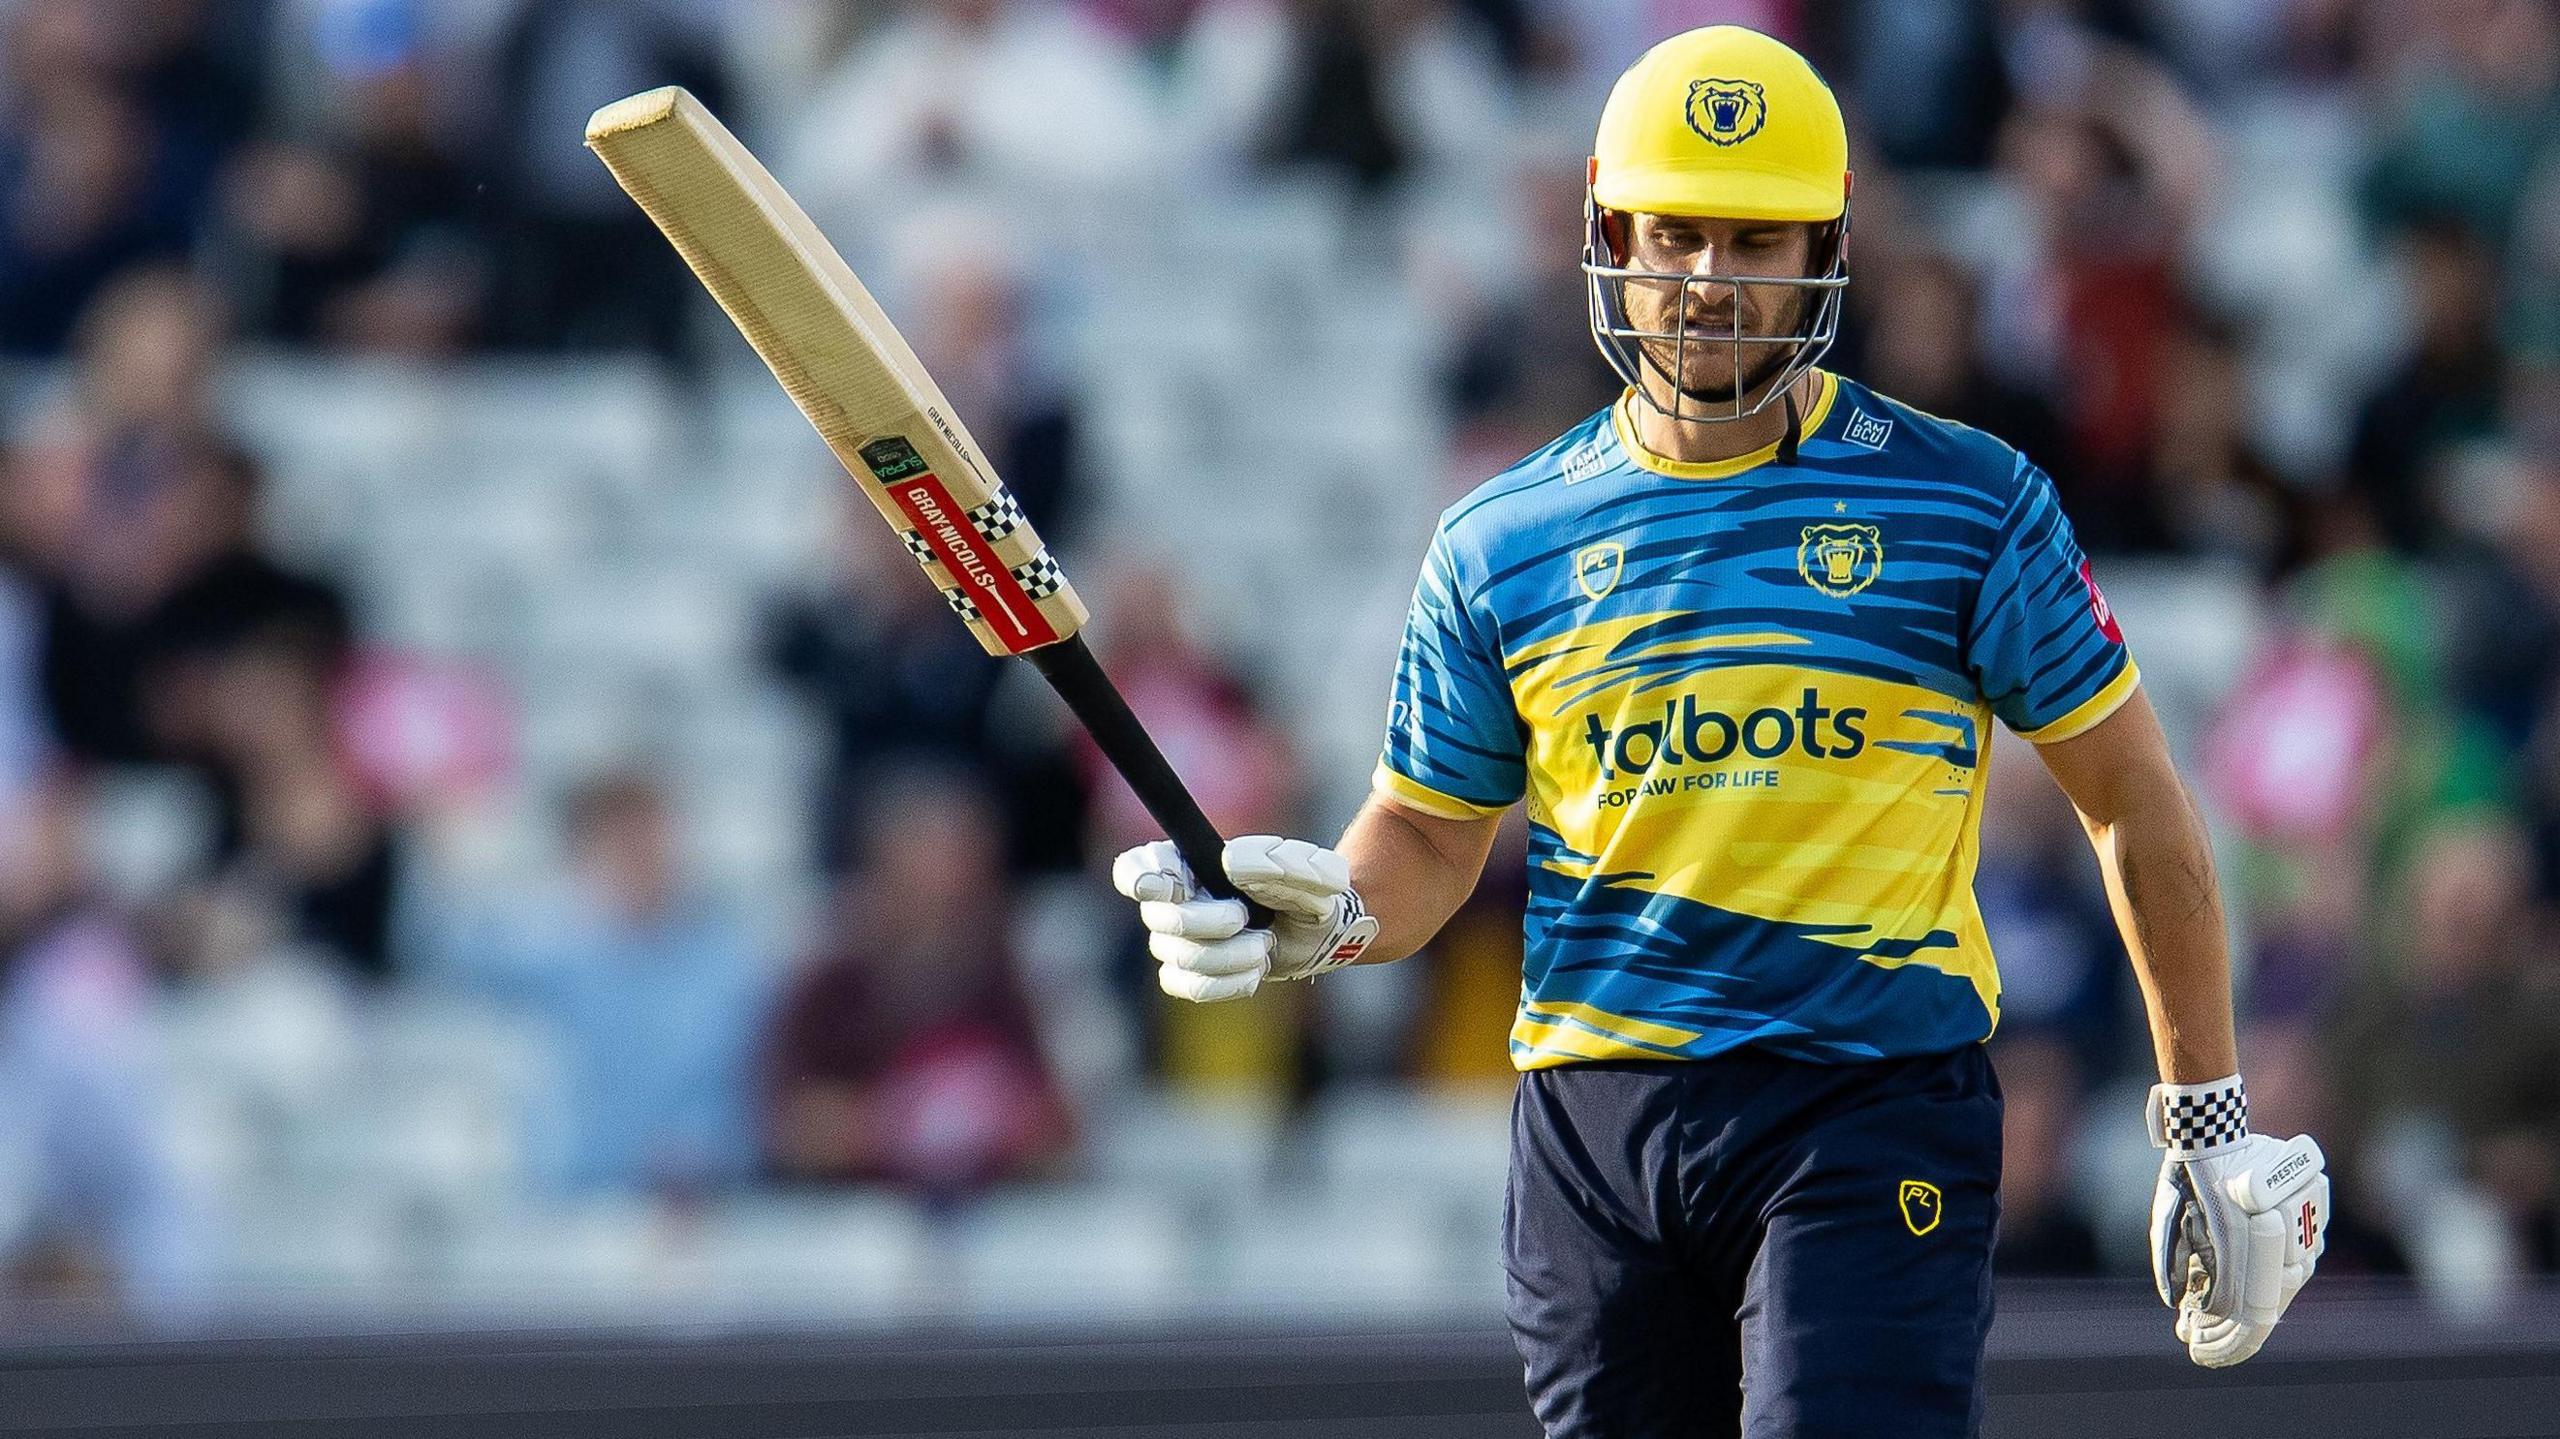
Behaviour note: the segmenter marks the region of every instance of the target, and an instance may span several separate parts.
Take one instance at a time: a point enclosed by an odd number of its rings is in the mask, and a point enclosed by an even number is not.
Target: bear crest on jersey
[[[1734,146],[1758,133],[1766,120],[1766,104],[1762,85],[1755,82],[1712,78],[1693,81],[1688,92],[1687,113],[1688,125],[1702,137],[1719,146]]]
[[[1827,523],[1804,527],[1798,553],[1799,572],[1808,584],[1827,595],[1846,598],[1868,587],[1881,574],[1882,548],[1879,528],[1872,525]]]

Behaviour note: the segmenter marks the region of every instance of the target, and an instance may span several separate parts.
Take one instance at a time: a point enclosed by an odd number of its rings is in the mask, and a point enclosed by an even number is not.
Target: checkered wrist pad
[[[2145,1117],[2153,1146],[2169,1150],[2172,1158],[2184,1160],[2208,1156],[2235,1145],[2249,1134],[2245,1090],[2239,1075],[2201,1084],[2160,1084],[2151,1088]]]
[[[1346,890],[1343,894],[1324,948],[1302,972],[1300,977],[1310,977],[1355,963],[1377,934],[1378,924],[1367,912],[1358,892]]]

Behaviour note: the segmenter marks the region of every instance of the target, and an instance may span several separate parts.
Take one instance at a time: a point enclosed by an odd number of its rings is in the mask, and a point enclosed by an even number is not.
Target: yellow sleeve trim
[[[1431,817],[1452,820],[1471,820],[1497,816],[1509,809],[1510,805],[1484,806],[1444,794],[1394,771],[1381,761],[1373,773],[1373,791],[1398,804]]]
[[[2128,654],[2124,667],[2117,677],[2059,719],[2030,731],[2020,731],[2023,738],[2038,744],[2052,743],[2076,737],[2108,718],[2129,699],[2139,684],[2139,668]]]

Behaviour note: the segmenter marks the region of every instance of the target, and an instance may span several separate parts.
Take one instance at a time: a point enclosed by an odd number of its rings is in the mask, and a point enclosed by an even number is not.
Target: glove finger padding
[[[1182,902],[1144,901],[1139,906],[1141,923],[1151,934],[1176,935],[1195,940],[1216,940],[1234,936],[1245,931],[1248,914],[1240,901],[1225,899],[1195,899]]]
[[[2238,1319],[2204,1328],[2201,1344],[2190,1344],[2191,1358],[2208,1367],[2221,1367],[2245,1361],[2260,1349],[2314,1273],[2325,1244],[2330,1182],[2324,1172],[2314,1169],[2300,1182],[2289,1186],[2291,1197],[2250,1218],[2251,1267],[2243,1313]],[[2299,1137],[2292,1143],[2309,1144],[2309,1139]]]
[[[2178,1333],[2187,1341],[2192,1361],[2206,1367],[2224,1367],[2244,1361],[2260,1350],[2291,1297],[2285,1286],[2287,1236],[2281,1211],[2249,1215],[2244,1226],[2248,1236],[2240,1273],[2225,1265],[2222,1287],[2236,1309],[2229,1316],[2215,1316],[2194,1300],[2182,1307]]]
[[[1329,917],[1337,898],[1352,887],[1348,859],[1334,851],[1306,841],[1259,834],[1230,841],[1221,856],[1230,880],[1238,890],[1278,912],[1308,919]]]
[[[1251,929],[1247,905],[1237,900],[1198,897],[1197,880],[1169,840],[1138,846],[1115,858],[1113,884],[1122,894],[1139,902],[1141,920],[1150,933],[1149,950],[1161,965],[1159,984],[1169,995],[1206,1002],[1244,997],[1266,979],[1301,980],[1357,961],[1380,930],[1351,887],[1349,861],[1339,853],[1305,841],[1260,834],[1228,842],[1220,857],[1238,891],[1268,906],[1273,915],[1265,927]]]
[[[2289,1248],[2285,1214],[2280,1210],[2252,1214],[2248,1219],[2249,1241],[2248,1269],[2239,1306],[2240,1316],[2253,1325],[2271,1327],[2280,1316],[2290,1295],[2285,1291]]]
[[[1148,952],[1164,966],[1211,976],[1229,976],[1268,969],[1272,939],[1266,931],[1249,931],[1241,934],[1204,941],[1170,933],[1151,934]]]
[[[2238,1319],[2216,1320],[2192,1309],[2181,1312],[2177,1336],[2187,1345],[2192,1362],[2207,1368],[2227,1367],[2252,1357],[2262,1346],[2272,1327]]]
[[[2155,1196],[2153,1248],[2155,1284],[2177,1310],[2176,1332],[2195,1362],[2211,1368],[2239,1363],[2257,1352],[2313,1273],[2324,1247],[2330,1190],[2319,1145],[2305,1135],[2281,1141],[2265,1136],[2248,1136],[2216,1154],[2166,1162]]]
[[[1191,873],[1171,840],[1160,840],[1130,848],[1115,858],[1112,874],[1114,888],[1124,896],[1137,901],[1177,903],[1190,899],[1194,889]]]
[[[2281,1141],[2255,1135],[2236,1153],[2199,1160],[2190,1165],[2189,1180],[2212,1185],[2227,1203],[2199,1203],[2214,1247],[2206,1262],[2211,1281],[2201,1301],[2205,1312],[2219,1318],[2239,1317],[2260,1306],[2272,1305],[2279,1314],[2283,1303],[2273,1298],[2273,1287],[2297,1245],[2284,1220],[2299,1218],[2300,1210],[2289,1203],[2325,1177],[2323,1152],[2312,1137],[2300,1135]],[[2241,1215],[2249,1216],[2245,1225],[2232,1222]]]
[[[1167,995],[1196,1003],[1217,1003],[1249,997],[1257,991],[1264,975],[1260,967],[1229,975],[1214,975],[1166,964],[1159,968],[1159,986]]]

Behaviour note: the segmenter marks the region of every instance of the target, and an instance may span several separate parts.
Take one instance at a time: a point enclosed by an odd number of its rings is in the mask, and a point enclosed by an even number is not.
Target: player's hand
[[[1234,887],[1273,912],[1269,928],[1248,928],[1246,906],[1236,900],[1201,896],[1186,864],[1169,840],[1128,849],[1114,862],[1113,883],[1122,895],[1137,901],[1164,992],[1196,1002],[1215,1002],[1251,996],[1265,979],[1303,979],[1354,962],[1375,937],[1378,927],[1351,886],[1348,861],[1335,851],[1300,840],[1261,835],[1230,840],[1221,860]]]
[[[2205,1084],[2154,1086],[2145,1116],[2154,1144],[2167,1150],[2153,1201],[2151,1243],[2155,1282],[2163,1302],[2177,1311],[2175,1330],[2195,1363],[2208,1367],[2232,1366],[2255,1354],[2317,1266],[2330,1220],[2330,1185],[2321,1148],[2308,1135],[2282,1139],[2248,1133],[2242,1081],[2237,1076]]]

